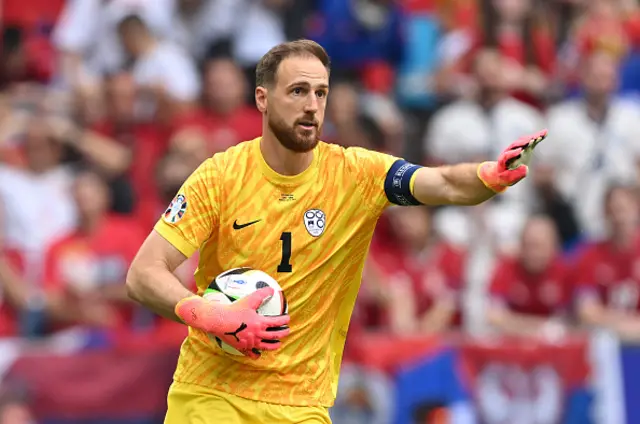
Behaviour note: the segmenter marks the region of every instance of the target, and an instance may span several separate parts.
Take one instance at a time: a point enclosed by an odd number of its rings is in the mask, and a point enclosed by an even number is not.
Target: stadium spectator
[[[148,0],[137,1],[121,0],[113,0],[106,2],[99,0],[72,0],[66,1],[53,33],[52,39],[58,51],[59,63],[59,82],[68,89],[100,84],[103,76],[122,70],[126,63],[126,55],[118,37],[118,23],[129,14],[136,14],[141,17],[149,28],[156,34],[165,34],[170,24],[170,12],[166,1]]]
[[[608,228],[608,238],[587,245],[578,262],[576,272],[576,307],[579,318],[586,325],[603,327],[614,331],[623,339],[640,342],[640,240],[638,231],[639,207],[638,195],[635,188],[626,186],[614,185],[606,192],[604,205]]]
[[[123,284],[129,264],[144,239],[144,234],[132,219],[109,215],[109,200],[108,188],[104,180],[96,172],[85,170],[77,175],[74,185],[74,196],[79,214],[78,226],[51,246],[46,255],[45,284],[52,291],[56,292],[65,299],[68,310],[73,312],[77,323],[93,326],[115,328],[125,331],[138,323],[134,321],[136,309],[128,299]]]
[[[374,1],[324,0],[319,3],[317,20],[311,30],[311,37],[325,48],[332,60],[332,69],[336,72],[360,77],[368,90],[378,92],[387,92],[393,87],[393,66],[400,62],[404,49],[402,33],[403,13],[397,1]]]
[[[231,7],[236,7],[231,18],[234,26],[231,36],[232,54],[235,60],[244,71],[249,85],[249,103],[254,104],[255,78],[256,66],[261,56],[273,46],[286,40],[284,14],[294,1],[290,0],[226,0],[221,3],[229,3]]]
[[[132,61],[131,68],[132,77],[136,85],[136,103],[135,114],[138,120],[152,120],[157,118],[159,122],[172,119],[175,115],[190,109],[198,98],[200,90],[200,79],[194,61],[187,53],[177,46],[156,37],[151,30],[138,15],[129,15],[120,21],[118,25],[118,34],[128,58]]]
[[[0,339],[23,337],[28,338],[41,336],[45,331],[49,322],[64,320],[67,315],[62,302],[53,294],[36,285],[24,280],[27,273],[25,258],[20,250],[7,247],[4,243],[3,231],[0,227]]]
[[[460,249],[439,239],[433,231],[430,210],[424,207],[414,208],[391,208],[388,213],[389,225],[380,227],[376,234],[376,239],[371,248],[371,264],[374,274],[366,283],[379,285],[372,289],[378,293],[378,309],[375,314],[389,331],[401,334],[417,334],[437,333],[461,324],[460,294],[464,288],[463,273],[465,254]]]
[[[120,181],[124,178],[129,186],[111,184],[115,200],[125,197],[127,193],[118,194],[118,190],[132,190],[135,198],[134,212],[138,212],[155,192],[156,188],[153,172],[150,172],[167,149],[167,126],[137,120],[134,113],[135,103],[135,84],[131,75],[127,73],[117,73],[106,79],[102,92],[98,96],[103,105],[99,118],[96,122],[86,122],[86,129],[82,130],[83,119],[67,138],[80,152],[84,160],[92,164],[112,181]],[[114,202],[113,206],[117,211],[122,211]],[[67,121],[67,124],[74,128],[73,124]]]
[[[3,26],[2,35],[2,45],[0,49],[0,87],[7,88],[16,83],[35,82],[45,83],[49,80],[54,71],[55,53],[47,37],[43,34],[34,33],[23,26]]]
[[[192,56],[198,62],[203,61],[210,45],[220,40],[227,40],[236,30],[237,22],[234,18],[242,6],[242,1],[216,0],[168,0],[167,11],[170,18],[166,39],[178,45]]]
[[[468,90],[469,85],[464,82],[478,51],[485,48],[497,49],[505,58],[500,74],[506,89],[518,99],[540,106],[548,95],[549,79],[554,69],[555,51],[553,36],[540,7],[530,0],[490,0],[478,2],[479,25],[472,24],[450,32],[441,45],[453,51],[442,53],[448,59],[439,74],[438,80],[441,92],[445,95],[451,93],[464,96],[464,90]]]
[[[566,329],[560,321],[568,311],[570,290],[570,268],[560,256],[558,238],[553,221],[547,217],[537,216],[529,219],[522,232],[520,248],[516,255],[502,258],[495,268],[489,290],[490,298],[487,314],[488,321],[497,329],[505,334],[533,337],[561,336]]]
[[[216,57],[206,61],[204,65],[204,77],[202,101],[200,109],[181,117],[175,125],[179,128],[194,126],[201,127],[205,131],[208,141],[208,149],[211,154],[222,151],[242,141],[254,139],[259,135],[262,127],[262,116],[255,106],[254,102],[246,104],[248,85],[240,68],[230,57]]]
[[[603,52],[609,54],[619,61],[624,61],[629,55],[640,47],[640,11],[637,2],[625,1],[595,0],[583,3],[579,7],[584,10],[573,24],[568,38],[566,51],[560,57],[563,67],[565,82],[572,88],[576,88],[574,83],[579,81],[579,67],[583,59],[596,52]]]
[[[509,96],[501,71],[506,60],[497,50],[485,49],[477,53],[474,63],[474,77],[477,82],[477,91],[472,99],[459,100],[444,107],[435,114],[423,139],[423,145],[426,155],[425,163],[448,164],[463,161],[483,160],[492,156],[497,149],[515,139],[521,134],[533,131],[542,126],[543,118],[534,108]]]
[[[637,138],[640,128],[640,106],[636,103],[615,96],[617,84],[618,62],[608,53],[598,52],[586,57],[582,71],[583,97],[565,101],[551,108],[548,113],[549,143],[540,152],[535,170],[537,175],[547,174],[543,181],[549,184],[556,184],[557,190],[574,206],[579,224],[587,238],[603,237],[605,230],[601,207],[607,185],[616,182],[636,183],[638,176],[637,168],[640,163],[640,143]]]
[[[501,74],[505,59],[499,52],[493,49],[483,49],[475,56],[474,75],[478,88],[473,98],[458,100],[444,107],[434,114],[423,140],[423,146],[426,156],[423,162],[436,165],[463,162],[481,161],[494,156],[501,147],[510,143],[519,136],[543,127],[543,117],[535,108],[509,96],[505,82]],[[451,214],[462,215],[469,229],[466,243],[482,245],[489,243],[490,247],[503,251],[514,249],[516,242],[513,235],[519,233],[534,199],[531,195],[529,181],[521,186],[509,190],[498,199],[470,210],[461,210],[454,208],[446,208],[439,214],[443,216],[443,226],[438,225],[439,232],[445,236],[459,238],[455,234],[459,232],[460,225],[457,218],[453,224],[446,224],[450,219],[444,217]]]
[[[55,138],[52,127],[39,116],[29,119],[22,144],[26,165],[22,168],[0,164],[0,201],[4,210],[4,218],[3,222],[6,245],[20,250],[24,255],[27,272],[27,281],[39,281],[44,252],[52,243],[75,225],[77,216],[71,192],[73,177],[71,169],[62,163],[63,146],[59,139]]]
[[[143,229],[147,230],[153,227],[160,217],[165,211],[185,180],[189,175],[200,163],[193,164],[197,160],[197,156],[193,156],[190,146],[185,146],[184,142],[179,149],[174,148],[172,152],[169,152],[157,163],[154,175],[157,182],[157,190],[150,194],[145,202],[141,204],[136,213],[136,217]],[[198,151],[202,151],[202,146],[199,147],[197,138],[188,137],[189,144],[194,144],[194,148]]]
[[[396,122],[399,118],[394,106],[389,104],[385,99],[378,97],[379,103],[371,96],[363,95],[356,83],[346,80],[341,80],[332,85],[332,96],[327,109],[327,119],[323,127],[323,140],[341,145],[346,147],[355,146],[370,148],[400,155],[402,151],[402,140],[398,138]],[[387,107],[391,105],[391,110]]]

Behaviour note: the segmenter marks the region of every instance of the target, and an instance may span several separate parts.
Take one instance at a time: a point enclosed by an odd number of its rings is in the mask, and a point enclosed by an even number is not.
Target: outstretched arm
[[[415,172],[411,182],[411,192],[418,202],[428,205],[477,205],[504,191],[510,186],[515,184],[526,177],[528,170],[527,166],[531,153],[537,144],[546,138],[546,130],[531,136],[523,137],[508,147],[499,157],[497,161],[471,164],[462,164],[430,168],[421,168]]]

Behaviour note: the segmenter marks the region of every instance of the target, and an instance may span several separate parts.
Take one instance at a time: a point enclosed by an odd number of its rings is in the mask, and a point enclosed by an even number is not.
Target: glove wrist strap
[[[499,179],[497,173],[497,162],[486,161],[479,164],[477,170],[477,175],[480,180],[485,186],[491,190],[496,193],[501,193],[505,191],[507,187],[499,183]]]
[[[201,302],[202,304],[203,300],[200,296],[195,295],[184,298],[177,303],[174,309],[175,314],[187,325],[193,327],[198,327],[197,323]]]

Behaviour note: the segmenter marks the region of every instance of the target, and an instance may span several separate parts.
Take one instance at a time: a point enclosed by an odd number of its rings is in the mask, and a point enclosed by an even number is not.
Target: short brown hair
[[[276,74],[280,64],[283,60],[291,56],[309,56],[318,58],[329,72],[330,70],[330,59],[324,48],[319,44],[311,40],[301,39],[284,43],[277,45],[268,51],[260,60],[256,68],[256,86],[261,86],[270,85],[275,82]]]

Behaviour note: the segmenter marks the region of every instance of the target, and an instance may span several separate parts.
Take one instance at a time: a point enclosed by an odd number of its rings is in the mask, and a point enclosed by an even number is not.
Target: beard
[[[283,147],[297,153],[305,153],[314,149],[318,144],[321,131],[321,127],[318,125],[309,130],[304,129],[298,125],[298,121],[292,126],[287,125],[282,119],[275,117],[268,117],[268,126]]]

